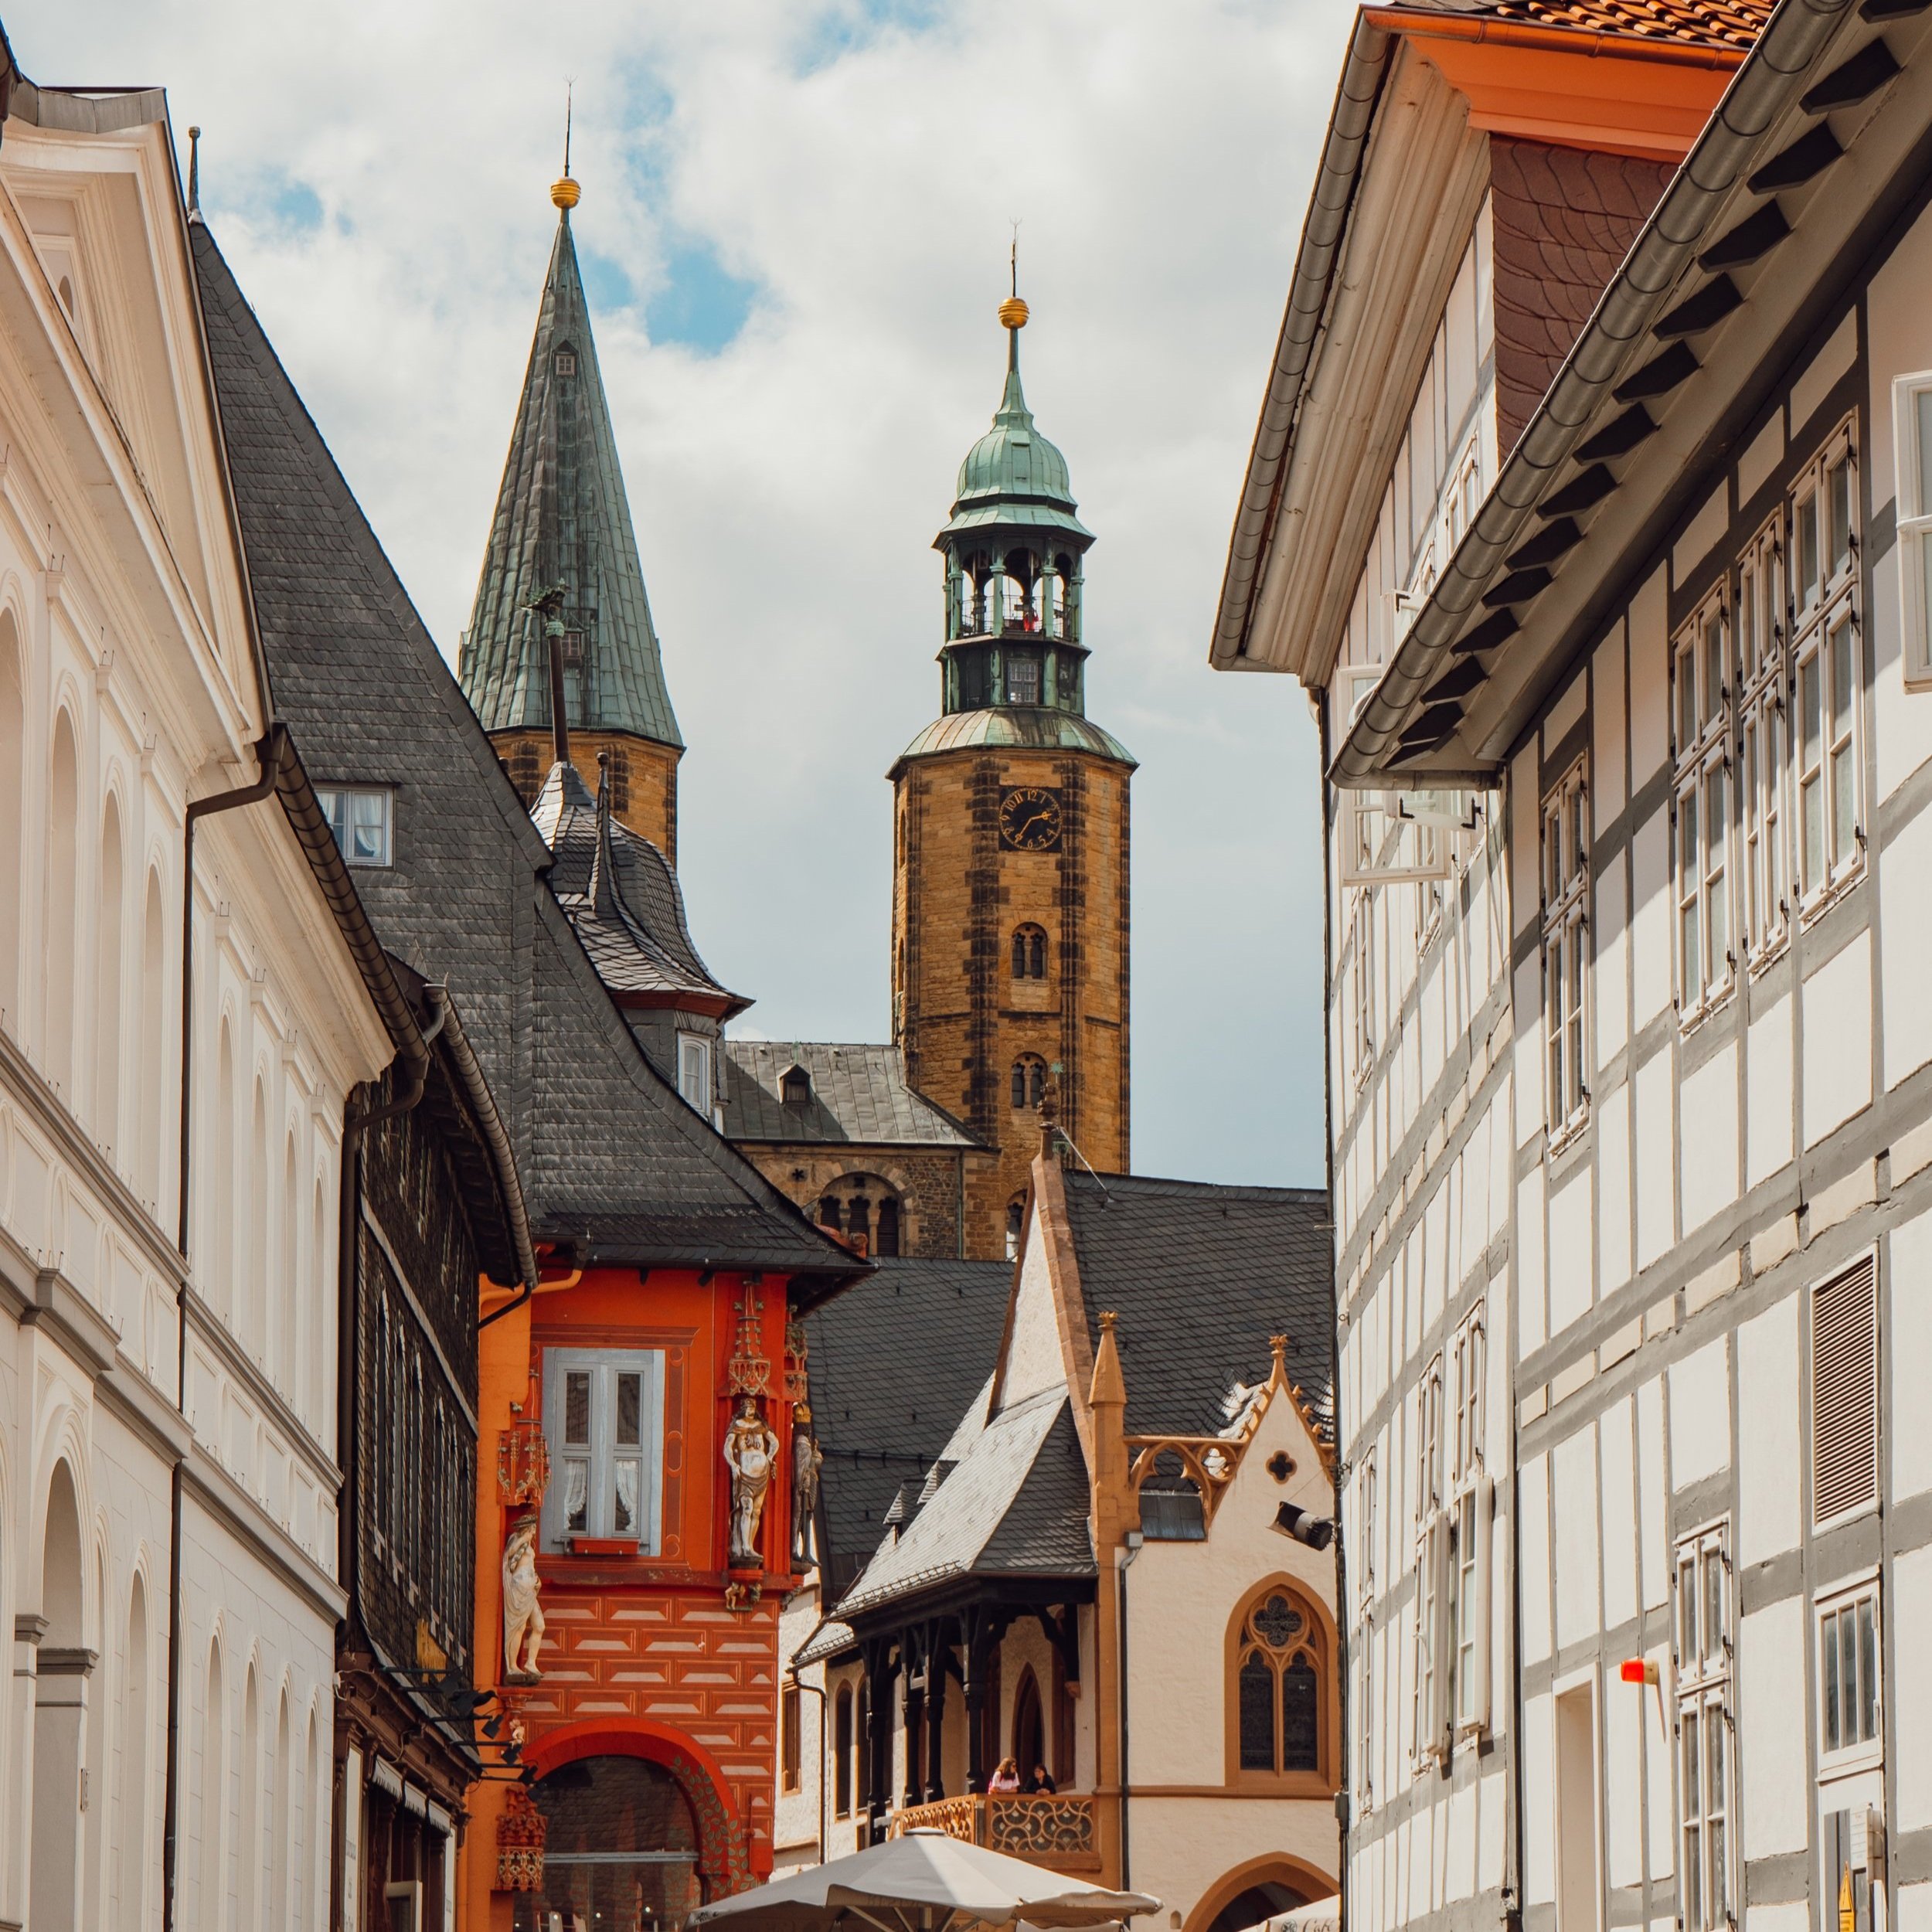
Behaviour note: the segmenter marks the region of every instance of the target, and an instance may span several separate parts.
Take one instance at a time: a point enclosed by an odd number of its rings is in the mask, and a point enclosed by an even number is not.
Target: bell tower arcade
[[[1015,294],[998,311],[1009,338],[1005,390],[992,424],[961,465],[951,517],[935,541],[946,570],[940,716],[906,748],[889,773],[895,792],[893,1022],[910,1085],[964,1121],[1000,1155],[967,1206],[968,1254],[1002,1253],[1039,1138],[1039,1107],[1050,1082],[1058,1094],[1058,1122],[1094,1169],[1123,1172],[1129,1162],[1129,787],[1135,760],[1085,714],[1084,559],[1094,537],[1077,519],[1066,458],[1037,430],[1022,391],[1017,344],[1029,311]]]

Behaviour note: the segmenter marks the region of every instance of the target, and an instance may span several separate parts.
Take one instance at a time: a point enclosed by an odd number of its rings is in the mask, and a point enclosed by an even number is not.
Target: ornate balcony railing
[[[1076,1872],[1097,1870],[1100,1866],[1094,1798],[1088,1795],[999,1793],[964,1795],[900,1809],[893,1815],[891,1829],[894,1836],[919,1826],[938,1829],[956,1838],[1059,1871]]]

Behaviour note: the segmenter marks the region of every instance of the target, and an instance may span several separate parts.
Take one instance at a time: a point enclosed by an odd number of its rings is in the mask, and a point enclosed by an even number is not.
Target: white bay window
[[[639,1554],[656,1554],[661,1539],[665,1355],[661,1349],[591,1350],[551,1349],[544,1352],[543,1424],[553,1470],[543,1505],[542,1541],[546,1549],[571,1549],[579,1539],[635,1541]]]

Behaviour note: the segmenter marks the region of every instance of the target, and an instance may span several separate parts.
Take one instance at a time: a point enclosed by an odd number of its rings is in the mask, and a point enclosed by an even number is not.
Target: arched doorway
[[[516,1895],[515,1932],[546,1932],[553,1913],[570,1925],[573,1915],[597,1932],[675,1932],[703,1899],[699,1874],[699,1839],[692,1808],[672,1770],[647,1759],[628,1755],[577,1758],[536,1781],[530,1794],[548,1825],[543,1892]]]
[[[1036,1765],[1046,1762],[1043,1709],[1036,1679],[1030,1667],[1023,1668],[1015,1689],[1011,1731],[1011,1754],[1022,1782],[1031,1776]]]
[[[1202,1895],[1187,1918],[1186,1932],[1242,1932],[1271,1917],[1315,1900],[1334,1897],[1336,1889],[1335,1879],[1317,1867],[1287,1855],[1278,1853],[1253,1859],[1226,1872]]]
[[[31,1923],[53,1927],[77,1924],[82,1753],[92,1652],[83,1647],[82,1553],[79,1507],[70,1469],[65,1461],[56,1464],[49,1486],[43,1537],[40,1631],[35,1684],[31,1899]]]

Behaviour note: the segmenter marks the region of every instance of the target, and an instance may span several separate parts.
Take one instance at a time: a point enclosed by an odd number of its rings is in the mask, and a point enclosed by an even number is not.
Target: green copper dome
[[[971,447],[959,470],[951,516],[935,543],[940,548],[961,532],[995,527],[1058,529],[1090,543],[1093,536],[1077,519],[1067,463],[1059,447],[1039,433],[1023,394],[1017,359],[1018,329],[1009,329],[1009,361],[1003,396],[990,429]]]

